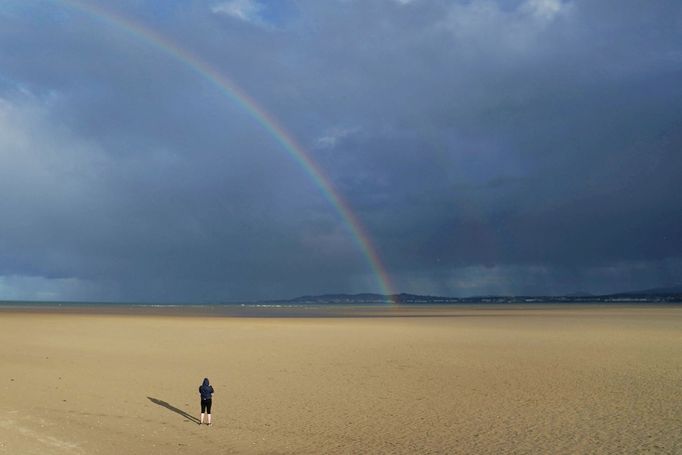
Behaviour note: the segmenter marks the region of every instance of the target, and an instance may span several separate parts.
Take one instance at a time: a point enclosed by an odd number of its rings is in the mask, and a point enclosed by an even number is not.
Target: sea
[[[123,315],[141,315],[215,317],[272,318],[314,318],[421,317],[441,317],[447,314],[455,315],[463,310],[478,310],[485,312],[505,310],[551,309],[589,307],[661,307],[682,306],[679,302],[642,301],[634,302],[612,302],[596,301],[566,302],[536,301],[528,303],[457,303],[399,304],[386,302],[368,303],[313,303],[265,302],[193,303],[142,303],[120,302],[50,301],[0,301],[0,313],[98,314]]]

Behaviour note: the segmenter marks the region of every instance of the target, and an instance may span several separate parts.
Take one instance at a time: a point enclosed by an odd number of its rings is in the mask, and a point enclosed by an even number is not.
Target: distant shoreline
[[[682,306],[679,302],[542,302],[522,303],[458,303],[436,304],[392,304],[388,303],[360,304],[336,303],[314,304],[274,303],[186,304],[153,304],[62,302],[0,302],[0,314],[73,315],[150,316],[187,317],[268,318],[369,318],[392,317],[435,317],[479,314],[488,315],[495,311],[534,310],[593,310],[627,308],[635,309],[668,308]]]

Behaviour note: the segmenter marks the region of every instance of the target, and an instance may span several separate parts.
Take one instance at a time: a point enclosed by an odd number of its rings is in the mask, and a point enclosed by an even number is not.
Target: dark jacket
[[[199,392],[201,395],[201,399],[203,400],[207,400],[212,398],[212,394],[214,393],[214,389],[213,388],[209,383],[209,382],[208,378],[204,378],[202,385],[199,388]]]

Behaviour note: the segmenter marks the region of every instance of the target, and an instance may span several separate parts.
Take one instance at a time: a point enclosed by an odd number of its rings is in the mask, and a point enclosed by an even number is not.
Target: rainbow
[[[366,259],[376,279],[381,293],[388,295],[395,295],[390,277],[366,231],[345,200],[334,188],[328,177],[290,133],[271,115],[237,85],[204,60],[152,29],[126,16],[98,5],[83,2],[79,0],[52,0],[55,2],[92,16],[139,39],[160,50],[186,66],[218,89],[221,93],[239,106],[267,132],[306,173],[340,215]]]

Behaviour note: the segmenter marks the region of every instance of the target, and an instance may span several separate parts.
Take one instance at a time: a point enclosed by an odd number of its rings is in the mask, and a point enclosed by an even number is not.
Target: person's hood
[[[203,384],[203,386],[207,386],[209,385],[209,381],[208,378],[204,378],[202,386]]]

